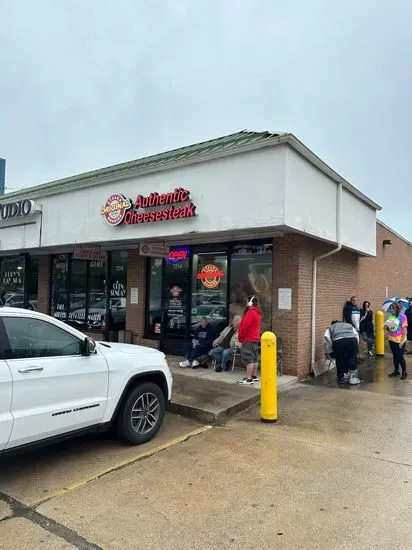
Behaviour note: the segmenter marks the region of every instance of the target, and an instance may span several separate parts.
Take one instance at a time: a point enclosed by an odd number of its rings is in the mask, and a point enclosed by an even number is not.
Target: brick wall
[[[362,301],[366,299],[370,301],[373,310],[379,309],[386,297],[386,286],[388,289],[388,297],[398,296],[404,297],[412,295],[412,246],[403,240],[388,228],[378,223],[377,226],[377,254],[375,258],[360,258],[360,265],[359,292],[359,300]],[[392,239],[392,245],[386,246],[382,244],[385,239]]]
[[[51,255],[47,255],[43,256],[38,256],[38,295],[37,299],[38,305],[38,311],[42,313],[49,314],[50,306],[50,283],[51,261]]]
[[[126,312],[126,331],[131,331],[132,335],[131,341],[134,343],[141,343],[144,336],[145,318],[146,274],[147,261],[145,257],[139,255],[137,250],[128,250],[128,257],[127,282],[126,303],[127,307]],[[131,288],[138,288],[138,304],[130,304]]]
[[[299,238],[297,235],[289,234],[283,237],[275,238],[273,242],[272,289],[272,329],[278,337],[282,338],[284,355],[283,364],[283,370],[285,374],[296,374],[296,367],[299,361],[300,351],[298,343],[298,335],[296,329],[296,313],[299,308],[299,294],[298,290],[299,260],[298,246]],[[278,288],[292,288],[292,310],[279,310],[278,305]]]
[[[309,374],[311,359],[311,314],[313,258],[334,248],[328,245],[300,235],[287,234],[274,240],[273,267],[273,308],[272,313],[273,329],[277,335],[282,337],[284,345],[284,372],[304,378]],[[316,360],[323,358],[323,334],[332,319],[341,319],[343,307],[346,300],[358,290],[358,259],[356,254],[345,250],[321,261],[318,264],[316,330]],[[278,310],[278,289],[283,287],[292,288],[292,311]]]

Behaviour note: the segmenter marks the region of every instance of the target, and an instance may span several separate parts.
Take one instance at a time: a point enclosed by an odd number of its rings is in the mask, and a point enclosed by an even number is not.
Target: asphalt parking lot
[[[130,446],[107,434],[98,434],[71,440],[35,451],[15,456],[5,457],[1,460],[0,477],[0,548],[6,550],[21,550],[38,548],[61,549],[75,548],[88,549],[99,547],[88,542],[72,530],[37,512],[40,506],[58,497],[75,491],[104,476],[132,465],[140,460],[153,456],[190,438],[202,434],[210,428],[195,421],[171,414],[167,414],[161,430],[151,442],[137,447]]]
[[[259,406],[254,407],[214,428],[170,413],[157,437],[146,446],[130,447],[106,436],[89,437],[68,442],[2,462],[0,470],[0,550],[159,550],[269,550],[278,549],[339,550],[410,550],[412,538],[410,516],[412,505],[411,421],[412,417],[411,381],[398,381],[399,393],[391,382],[384,392],[324,385],[297,385],[279,395],[279,418],[276,424],[261,423]],[[384,379],[375,383],[383,390]]]

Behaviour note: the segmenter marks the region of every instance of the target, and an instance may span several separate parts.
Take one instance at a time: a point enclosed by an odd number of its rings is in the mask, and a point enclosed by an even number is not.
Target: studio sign
[[[109,197],[100,212],[108,224],[113,225],[125,224],[126,225],[165,221],[191,218],[196,215],[196,207],[193,203],[190,196],[190,191],[182,188],[176,188],[172,192],[161,194],[154,192],[147,196],[138,195],[134,201],[120,194],[114,194]]]
[[[35,204],[33,200],[25,199],[21,201],[2,204],[0,202],[0,220],[4,220],[11,219],[19,217],[25,217],[29,216],[33,214],[35,210]]]

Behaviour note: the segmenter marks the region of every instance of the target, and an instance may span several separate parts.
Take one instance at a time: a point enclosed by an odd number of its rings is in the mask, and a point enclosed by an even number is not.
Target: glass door
[[[183,351],[183,345],[189,335],[188,327],[190,300],[190,260],[189,257],[179,262],[163,261],[162,294],[162,311],[161,334],[161,349],[167,353],[175,355],[182,355]]]
[[[215,330],[217,336],[228,323],[228,311],[227,307],[228,299],[227,293],[228,283],[228,264],[226,252],[205,252],[193,254],[192,283],[190,327],[192,334],[199,324],[202,317],[206,317]]]

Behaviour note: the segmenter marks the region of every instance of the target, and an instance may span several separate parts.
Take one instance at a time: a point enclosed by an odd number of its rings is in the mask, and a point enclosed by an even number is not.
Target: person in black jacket
[[[409,343],[412,343],[412,298],[409,298],[409,307],[406,309],[405,314],[407,318],[408,325],[407,332],[407,339]],[[412,352],[412,348],[410,348],[407,353],[411,354]]]
[[[374,334],[373,313],[370,307],[370,301],[364,301],[362,307],[360,311],[360,334],[362,338],[367,344],[368,349],[368,353],[371,357],[373,355],[372,348],[373,350]]]
[[[216,337],[215,329],[209,323],[207,317],[202,317],[199,326],[196,328],[192,342],[189,342],[184,345],[184,349],[186,357],[186,360],[179,363],[180,368],[185,368],[190,367],[194,369],[198,368],[200,366],[199,357],[205,355],[207,356],[212,347],[214,341]],[[203,367],[207,369],[207,366]]]
[[[345,304],[343,311],[343,321],[353,325],[355,329],[359,332],[360,330],[359,322],[360,320],[360,311],[357,305],[357,300],[356,296],[352,296],[349,301]]]

